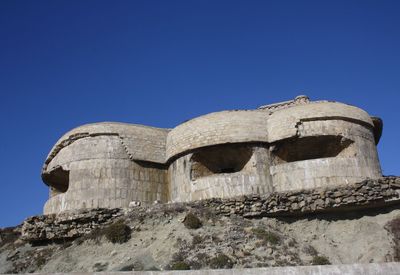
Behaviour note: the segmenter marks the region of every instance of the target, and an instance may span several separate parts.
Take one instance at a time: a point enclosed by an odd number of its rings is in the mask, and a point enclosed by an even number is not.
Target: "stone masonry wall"
[[[217,215],[229,216],[237,215],[249,218],[255,218],[265,216],[296,216],[316,213],[344,211],[377,207],[400,203],[400,177],[384,177],[377,180],[366,180],[354,185],[332,188],[318,188],[313,190],[273,193],[267,196],[251,195],[225,199],[210,199],[187,203],[177,203],[189,210],[193,208],[205,208]],[[116,219],[124,215],[125,210],[118,208],[113,209],[96,209],[73,212],[68,212],[56,215],[43,215],[31,217],[24,221],[22,228],[22,238],[33,243],[37,242],[56,241],[64,239],[73,239],[88,233],[97,227],[111,223]],[[177,204],[158,204],[150,207],[154,211],[164,211]],[[125,211],[141,212],[145,216],[149,211],[149,207],[135,206]]]
[[[264,197],[257,195],[245,196],[229,199],[211,199],[200,203],[206,206],[213,208],[217,214],[228,215],[234,214],[246,217],[273,216],[302,215],[312,213],[353,209],[361,209],[373,206],[382,206],[386,204],[400,203],[400,177],[384,177],[377,180],[366,180],[356,184],[332,188],[318,188],[311,190],[301,190],[285,192],[276,192]]]

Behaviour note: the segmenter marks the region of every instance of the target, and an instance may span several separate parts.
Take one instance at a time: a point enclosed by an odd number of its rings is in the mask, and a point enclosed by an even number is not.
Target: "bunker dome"
[[[131,202],[149,204],[155,202],[184,202],[216,197],[227,198],[242,195],[256,194],[265,195],[269,193],[353,184],[368,178],[378,178],[382,176],[376,148],[382,132],[382,122],[379,118],[371,117],[364,111],[356,107],[337,102],[323,101],[311,101],[305,96],[298,96],[294,100],[262,106],[254,110],[224,111],[209,114],[192,119],[172,129],[163,129],[139,125],[107,122],[84,125],[76,128],[65,134],[50,151],[42,170],[42,179],[50,188],[50,197],[43,208],[46,214],[86,208],[98,208],[128,207]]]

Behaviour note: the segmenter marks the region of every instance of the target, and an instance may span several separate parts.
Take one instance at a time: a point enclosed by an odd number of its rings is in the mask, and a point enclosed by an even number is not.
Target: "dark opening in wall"
[[[278,157],[277,163],[290,162],[313,159],[335,157],[339,155],[343,150],[354,142],[341,136],[326,135],[324,136],[314,136],[291,139],[286,140],[276,143],[272,148],[273,154]]]
[[[56,195],[60,193],[64,193],[68,190],[69,184],[69,170],[65,170],[60,166],[58,166],[49,172],[45,173],[42,174],[42,178],[45,183],[50,186],[50,195],[52,196]]]
[[[251,157],[253,152],[251,147],[249,146],[237,144],[229,144],[225,145],[221,145],[205,148],[202,149],[192,155],[191,160],[191,180],[195,180],[198,178],[207,176],[215,174],[226,173],[233,173],[241,171],[249,161]]]
[[[383,128],[383,122],[381,118],[377,117],[371,117],[372,120],[374,125],[373,131],[375,140],[375,144],[377,145],[378,144],[382,134]]]

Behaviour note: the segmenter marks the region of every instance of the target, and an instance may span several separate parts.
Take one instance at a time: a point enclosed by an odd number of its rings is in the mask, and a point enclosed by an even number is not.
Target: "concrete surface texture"
[[[262,106],[255,110],[224,111],[205,115],[188,121],[172,129],[163,129],[131,124],[106,122],[86,125],[74,129],[63,136],[50,151],[42,170],[43,181],[50,187],[50,197],[43,210],[47,214],[79,209],[102,207],[126,207],[131,203],[175,202],[199,200],[215,197],[225,198],[249,194],[263,194],[352,184],[368,178],[376,179],[382,176],[376,148],[382,129],[382,121],[356,107],[337,102],[311,101],[304,95],[289,101]]]

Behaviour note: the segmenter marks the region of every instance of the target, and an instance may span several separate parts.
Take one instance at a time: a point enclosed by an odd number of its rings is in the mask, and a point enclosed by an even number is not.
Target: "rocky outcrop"
[[[124,210],[119,208],[109,209],[97,209],[68,212],[56,215],[44,215],[31,217],[24,221],[22,228],[22,238],[32,243],[57,241],[76,238],[89,233],[94,229],[111,223],[117,218],[125,214],[134,212],[145,217],[151,212],[164,212],[172,208],[182,206],[188,209],[194,208],[207,210],[215,215],[224,216],[236,215],[248,218],[270,216],[296,216],[314,213],[342,211],[353,209],[361,209],[373,207],[380,207],[393,204],[400,203],[400,177],[384,177],[377,180],[366,180],[351,186],[328,188],[317,188],[313,190],[307,190],[273,193],[268,196],[253,195],[226,199],[211,199],[188,203],[164,204],[143,207],[138,204],[130,204],[134,207]]]
[[[22,239],[34,243],[54,241],[69,239],[73,239],[89,233],[94,229],[98,228],[99,226],[109,224],[116,218],[123,214],[121,209],[116,208],[112,209],[96,209],[71,213],[64,213],[57,215],[43,215],[30,217],[24,221],[22,228]]]

